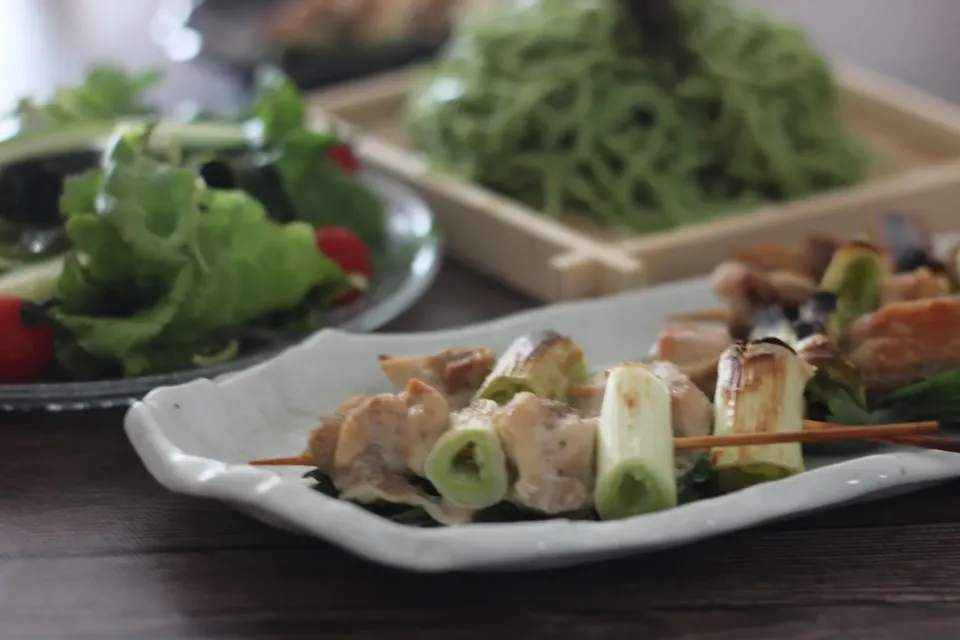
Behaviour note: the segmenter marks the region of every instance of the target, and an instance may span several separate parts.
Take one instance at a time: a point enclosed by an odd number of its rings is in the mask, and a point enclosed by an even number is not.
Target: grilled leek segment
[[[827,335],[836,345],[842,345],[850,324],[858,318],[877,309],[879,305],[879,295],[882,282],[889,272],[883,253],[874,246],[864,242],[858,241],[847,243],[836,252],[820,283],[819,290],[836,295],[836,307],[827,320]]]
[[[583,353],[571,338],[546,329],[523,336],[513,342],[500,358],[478,392],[477,399],[488,399],[505,406],[519,392],[528,392],[545,399],[564,400],[570,383],[587,383],[588,375]]]
[[[493,505],[503,500],[508,490],[508,476],[506,460],[499,438],[492,424],[493,413],[498,408],[495,402],[488,400],[478,400],[453,416],[450,429],[437,441],[427,458],[425,465],[425,476],[448,502],[456,507],[479,510]]]
[[[832,343],[825,334],[814,334],[800,341],[795,346],[797,356],[815,368],[815,379],[829,385],[838,386],[847,392],[860,406],[865,408],[867,404],[866,393],[866,388],[856,368],[846,355]]]
[[[613,368],[608,377],[597,431],[597,480],[594,499],[597,512],[602,519],[618,519],[671,508],[677,506],[677,491],[674,467],[674,455],[670,391],[660,379],[643,366],[627,364]]]
[[[802,431],[805,407],[804,389],[814,372],[813,367],[799,358],[791,348],[778,339],[765,339],[760,341],[738,343],[728,348],[720,360],[715,398],[715,420],[714,433],[718,435]],[[711,457],[717,469],[720,488],[725,492],[734,491],[757,483],[789,477],[805,470],[801,443],[714,448]]]

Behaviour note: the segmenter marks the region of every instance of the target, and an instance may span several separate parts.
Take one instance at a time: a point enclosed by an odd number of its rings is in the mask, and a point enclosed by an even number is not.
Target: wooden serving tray
[[[339,86],[312,95],[311,104],[315,119],[336,125],[354,137],[358,153],[365,162],[417,189],[435,209],[451,254],[523,292],[545,302],[606,295],[641,286],[706,274],[736,247],[759,242],[789,241],[810,230],[843,235],[860,232],[880,215],[893,209],[911,210],[924,216],[933,231],[960,229],[960,109],[944,101],[868,71],[844,63],[836,69],[841,89],[840,116],[848,129],[870,142],[884,159],[864,184],[715,221],[642,235],[617,234],[576,221],[549,218],[520,203],[473,184],[429,171],[425,162],[411,150],[404,126],[404,107],[409,84],[408,71],[397,72]]]

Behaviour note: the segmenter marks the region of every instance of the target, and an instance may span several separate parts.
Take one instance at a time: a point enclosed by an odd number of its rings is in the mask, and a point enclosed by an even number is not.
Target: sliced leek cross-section
[[[505,405],[519,392],[529,392],[544,399],[563,400],[571,383],[587,383],[588,375],[582,351],[571,338],[546,329],[523,336],[515,340],[499,359],[494,369],[486,379],[477,394],[477,398],[492,400],[499,405]]]
[[[775,339],[766,339],[755,342],[738,343],[728,348],[720,360],[715,397],[715,435],[803,431],[804,413],[804,388],[815,370],[783,342]],[[802,448],[799,442],[790,443],[713,448],[712,459],[717,469],[720,488],[725,492],[734,491],[757,483],[785,478],[804,471]]]
[[[595,493],[595,507],[601,519],[617,519],[671,508],[677,506],[677,491],[674,467],[674,455],[670,392],[661,380],[641,365],[626,364],[611,369],[607,381],[598,427],[597,478]]]
[[[452,505],[462,508],[479,510],[503,501],[508,489],[508,476],[506,460],[499,438],[492,425],[493,412],[498,408],[496,403],[490,400],[478,400],[453,416],[451,427],[436,443],[427,458],[425,465],[425,475],[441,495]]]

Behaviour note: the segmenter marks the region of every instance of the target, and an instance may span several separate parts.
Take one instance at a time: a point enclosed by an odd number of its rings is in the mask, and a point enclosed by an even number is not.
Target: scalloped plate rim
[[[612,522],[577,522],[562,519],[512,524],[480,524],[430,529],[401,526],[357,507],[315,492],[304,483],[289,481],[271,470],[183,453],[164,434],[170,407],[197,398],[212,400],[244,384],[265,380],[300,355],[319,354],[337,344],[364,344],[372,349],[390,345],[412,348],[418,344],[460,340],[482,345],[494,335],[538,324],[554,324],[561,316],[603,318],[615,310],[641,306],[707,287],[702,279],[659,286],[606,298],[556,304],[460,328],[409,334],[351,334],[328,328],[272,359],[222,380],[197,380],[183,385],[155,389],[129,410],[125,418],[125,431],[149,472],[167,489],[187,495],[218,499],[275,526],[317,537],[373,562],[407,570],[432,573],[459,570],[525,570],[565,566],[667,548],[838,505],[906,491],[960,476],[960,455],[942,452],[899,450],[873,454],[810,470],[797,476],[655,514]],[[675,307],[670,313],[689,309]]]

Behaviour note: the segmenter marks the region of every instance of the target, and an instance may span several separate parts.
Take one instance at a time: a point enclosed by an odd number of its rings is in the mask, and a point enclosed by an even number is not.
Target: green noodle
[[[605,225],[643,232],[664,229],[772,202],[795,199],[860,181],[869,160],[867,149],[844,130],[835,115],[835,87],[829,67],[797,28],[776,23],[760,14],[734,8],[719,0],[678,0],[685,34],[681,50],[668,58],[644,53],[638,32],[626,28],[617,4],[608,0],[527,0],[512,8],[480,14],[461,23],[439,60],[420,74],[408,106],[408,123],[413,143],[436,166],[530,204],[553,216],[573,212]]]

